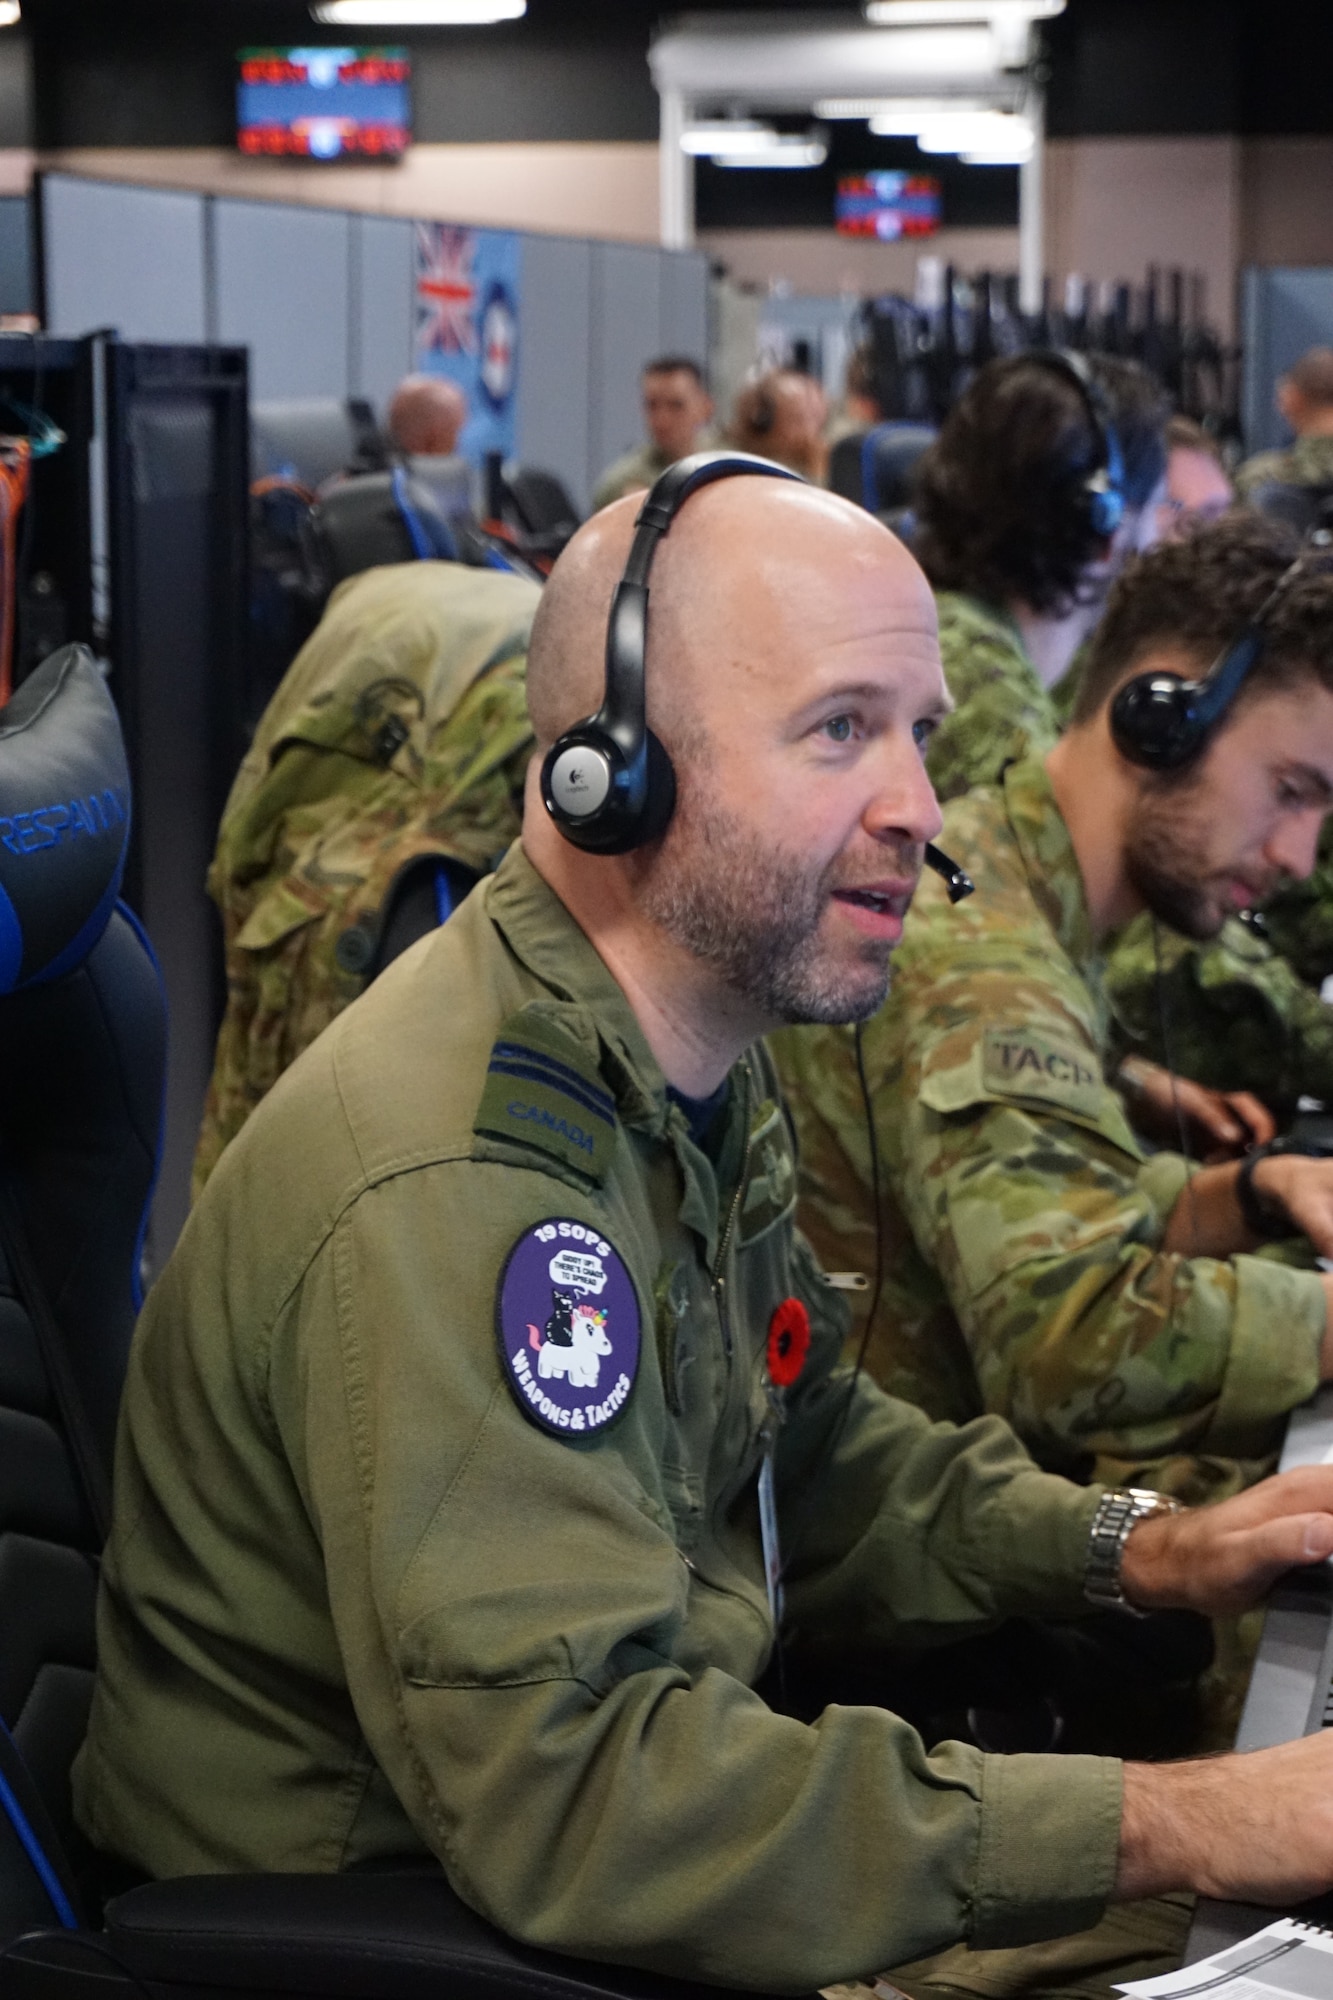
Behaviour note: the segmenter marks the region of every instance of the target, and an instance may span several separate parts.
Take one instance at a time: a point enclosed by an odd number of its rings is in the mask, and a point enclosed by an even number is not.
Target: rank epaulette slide
[[[617,1129],[616,1107],[592,1060],[572,1041],[539,1017],[525,1012],[506,1021],[491,1052],[486,1081],[473,1130],[544,1152],[598,1183],[604,1180],[614,1148]]]

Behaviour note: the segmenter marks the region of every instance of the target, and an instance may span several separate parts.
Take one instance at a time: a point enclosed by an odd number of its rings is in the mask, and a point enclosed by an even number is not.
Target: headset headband
[[[664,832],[675,803],[675,775],[665,749],[647,726],[645,672],[649,603],[649,576],[659,546],[686,500],[698,489],[725,478],[754,475],[806,483],[800,474],[759,456],[736,452],[703,452],[678,461],[658,478],[642,503],[625,568],[613,598],[607,631],[604,702],[596,713],[562,734],[544,760],[541,783],[545,807],[566,838],[586,850],[608,854],[627,852]]]
[[[1020,357],[1058,374],[1077,389],[1093,430],[1099,462],[1096,468],[1081,479],[1080,488],[1087,505],[1088,527],[1100,539],[1109,539],[1122,523],[1125,507],[1123,454],[1110,400],[1084,355],[1072,349],[1034,349]]]

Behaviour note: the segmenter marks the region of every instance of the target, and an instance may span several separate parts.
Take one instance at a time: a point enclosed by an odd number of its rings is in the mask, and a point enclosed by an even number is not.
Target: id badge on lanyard
[[[776,1434],[770,1433],[758,1479],[758,1497],[765,1578],[769,1608],[775,1629],[780,1628],[784,1611],[784,1593],[782,1579],[782,1561],[774,1473]]]

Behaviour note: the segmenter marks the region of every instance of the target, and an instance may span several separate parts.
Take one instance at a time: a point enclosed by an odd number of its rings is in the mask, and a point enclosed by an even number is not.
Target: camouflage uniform
[[[595,512],[633,491],[649,487],[675,460],[651,443],[645,443],[620,457],[603,471],[594,489],[592,505]]]
[[[195,1161],[196,1195],[231,1137],[289,1064],[364,987],[377,942],[380,913],[402,868],[423,855],[443,855],[480,874],[491,868],[518,831],[524,771],[533,745],[525,698],[526,644],[540,587],[514,576],[434,561],[375,568],[342,584],[267,708],[227,801],[207,886],[223,917],[228,993]]]
[[[1285,1116],[1302,1094],[1333,1101],[1333,1012],[1303,986],[1280,956],[1235,919],[1228,920],[1217,940],[1202,948],[1159,926],[1168,1035],[1163,1038],[1151,931],[1146,919],[1132,926],[1110,951],[1106,979],[1118,1024],[1117,1053],[1142,1052],[1187,1076],[1219,1088],[1249,1088]],[[1081,652],[1054,691],[1043,688],[1022,644],[1018,628],[1006,614],[960,593],[937,594],[942,664],[956,708],[931,740],[926,765],[940,799],[947,801],[978,785],[996,783],[1008,762],[1052,747],[1076,698]],[[1272,912],[1275,941],[1303,952],[1298,965],[1317,964],[1320,945],[1327,949],[1327,970],[1333,970],[1333,845],[1324,876],[1282,892]]]
[[[1235,919],[1229,919],[1216,942],[1200,947],[1160,924],[1145,916],[1136,919],[1116,941],[1108,957],[1106,983],[1114,1015],[1114,1041],[1118,1054],[1141,1053],[1205,1085],[1220,1089],[1247,1088],[1264,1100],[1283,1121],[1289,1119],[1303,1095],[1333,1104],[1333,1012],[1264,938]],[[1292,887],[1293,901],[1306,884]]]
[[[1313,486],[1333,485],[1333,436],[1308,436],[1297,440],[1286,449],[1261,452],[1243,463],[1235,475],[1235,486],[1242,497],[1247,497],[1260,487],[1270,484]]]
[[[1275,950],[1279,951],[1308,986],[1318,992],[1333,973],[1333,819],[1325,823],[1320,841],[1316,866],[1308,880],[1289,882],[1265,904],[1263,914],[1266,933]]]
[[[996,782],[1007,762],[1051,748],[1059,735],[1059,721],[1050,698],[1028,656],[1017,625],[1006,613],[973,597],[948,591],[937,593],[940,650],[946,681],[956,706],[931,739],[926,760],[931,781],[942,802],[960,796],[974,786]]]
[[[1315,1390],[1325,1297],[1316,1275],[1266,1258],[1184,1259],[1158,1247],[1189,1170],[1177,1154],[1145,1158],[1103,1073],[1109,1023],[1078,864],[1041,762],[1033,758],[947,810],[942,841],[977,880],[976,898],[954,910],[935,881],[924,881],[896,958],[890,1000],[862,1032],[882,1173],[881,1217],[887,1278],[867,1360],[878,1382],[937,1416],[963,1420],[985,1409],[1005,1414],[1041,1463],[1077,1477],[1146,1484],[1196,1500],[1231,1493],[1268,1470],[1287,1412]],[[868,1138],[849,1028],[787,1029],[774,1042],[801,1144],[801,1221],[826,1268],[872,1272],[876,1253]]]

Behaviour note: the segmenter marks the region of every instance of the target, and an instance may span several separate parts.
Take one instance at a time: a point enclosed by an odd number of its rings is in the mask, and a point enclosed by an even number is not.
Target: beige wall
[[[1225,334],[1232,332],[1240,240],[1241,142],[1227,137],[1155,139],[1090,139],[1051,142],[1048,148],[1046,237],[1047,268],[1058,281],[1072,271],[1102,280],[1126,279],[1141,285],[1150,264],[1203,272],[1206,281],[1205,310]]]
[[[74,149],[42,155],[42,166],[98,177],[233,195],[452,220],[473,224],[656,243],[659,235],[658,152],[656,144],[416,144],[398,167],[280,165],[249,159],[230,149]]]
[[[1303,265],[1333,263],[1333,138],[1315,137],[1246,141],[1241,150],[1240,199],[1240,263]]]

